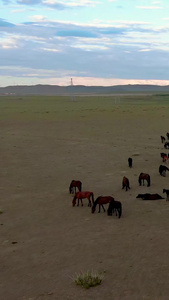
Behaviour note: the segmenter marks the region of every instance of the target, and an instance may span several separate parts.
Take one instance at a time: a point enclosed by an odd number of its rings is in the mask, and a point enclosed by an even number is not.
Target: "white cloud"
[[[136,6],[136,8],[140,9],[144,9],[153,10],[163,9],[165,7],[159,6]]]

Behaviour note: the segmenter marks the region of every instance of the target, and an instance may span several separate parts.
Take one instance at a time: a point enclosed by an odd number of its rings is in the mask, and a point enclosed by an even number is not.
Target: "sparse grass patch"
[[[103,280],[104,276],[102,272],[92,272],[88,271],[86,272],[82,272],[78,274],[77,275],[76,273],[74,278],[72,278],[76,285],[78,285],[86,289],[89,289],[90,287],[94,287],[101,284],[102,280]]]

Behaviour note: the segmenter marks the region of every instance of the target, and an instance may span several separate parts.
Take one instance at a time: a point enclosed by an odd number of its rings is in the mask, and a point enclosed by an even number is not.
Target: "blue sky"
[[[69,85],[73,77],[73,84],[94,85],[102,85],[107,86],[119,84],[157,84],[164,85],[169,84],[169,0],[163,0],[155,1],[147,0],[65,0],[1,0],[0,5],[0,86],[17,85],[52,84]]]

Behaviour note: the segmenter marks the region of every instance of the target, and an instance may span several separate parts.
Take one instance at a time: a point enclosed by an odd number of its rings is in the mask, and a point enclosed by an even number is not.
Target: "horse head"
[[[73,208],[76,204],[76,199],[77,199],[76,195],[75,195],[72,201]]]

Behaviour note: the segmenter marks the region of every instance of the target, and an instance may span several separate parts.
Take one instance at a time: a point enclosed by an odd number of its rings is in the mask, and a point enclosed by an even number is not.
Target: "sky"
[[[71,84],[71,78],[74,85],[99,86],[97,85],[108,86],[122,84],[148,84],[169,85],[169,0],[67,0],[0,0],[0,86],[48,84],[66,86]]]

